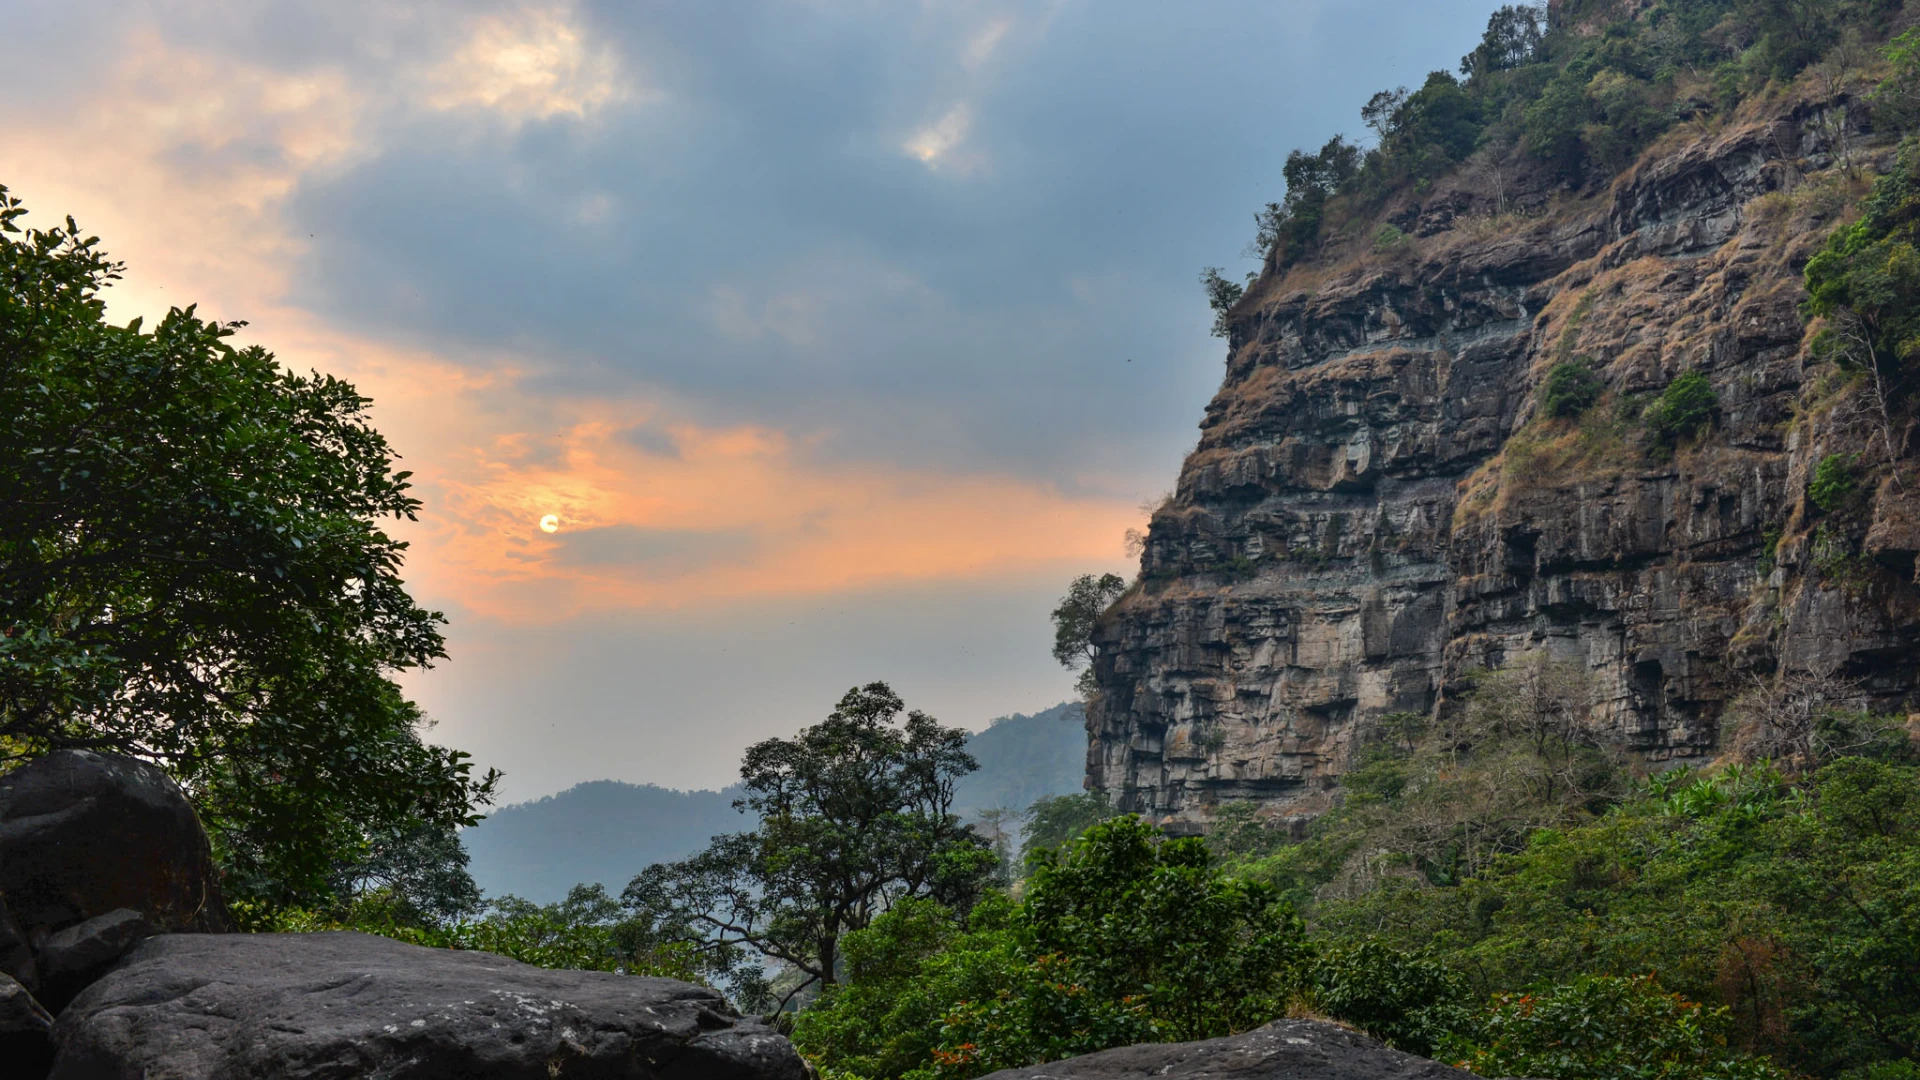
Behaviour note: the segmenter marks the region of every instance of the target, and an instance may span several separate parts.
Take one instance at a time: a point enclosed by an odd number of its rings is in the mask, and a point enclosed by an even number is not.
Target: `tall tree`
[[[240,324],[210,322],[176,308],[152,328],[108,325],[99,293],[122,269],[68,218],[63,228],[22,230],[23,206],[0,186],[0,767],[61,747],[117,751],[165,764],[200,804],[237,892],[284,900],[325,895],[330,872],[385,830],[466,824],[493,792],[494,774],[475,778],[466,755],[421,741],[422,716],[390,677],[443,656],[440,616],[414,604],[397,576],[406,546],[381,530],[380,519],[413,519],[419,505],[354,387],[331,377],[287,372],[263,349],[228,344]]]
[[[1125,580],[1111,573],[1096,578],[1092,575],[1082,575],[1071,583],[1067,594],[1051,614],[1056,633],[1053,654],[1055,659],[1070,670],[1082,669],[1078,689],[1084,697],[1095,690],[1091,663],[1098,651],[1091,638],[1098,618],[1127,588]]]
[[[756,975],[753,953],[783,963],[802,975],[785,996],[838,980],[839,940],[906,898],[930,898],[964,912],[995,869],[994,850],[952,813],[954,782],[977,766],[965,749],[966,731],[945,727],[919,710],[910,711],[886,683],[876,682],[850,690],[826,719],[789,739],[768,739],[748,749],[740,772],[746,794],[734,804],[759,816],[757,829],[715,838],[706,850],[687,859],[651,866],[633,879],[623,897],[665,939],[677,937],[706,954],[708,970],[735,981],[736,992],[754,1006],[772,1005]]]

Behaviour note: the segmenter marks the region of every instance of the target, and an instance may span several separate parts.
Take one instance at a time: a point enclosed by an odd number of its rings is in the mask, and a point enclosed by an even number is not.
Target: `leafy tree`
[[[916,710],[904,713],[905,703],[883,682],[850,689],[827,718],[791,739],[768,739],[748,749],[740,773],[746,793],[735,806],[758,814],[755,830],[717,837],[706,850],[682,861],[651,866],[631,881],[623,897],[662,940],[677,940],[698,951],[716,976],[732,979],[751,1005],[768,1004],[749,952],[787,964],[801,975],[787,999],[816,984],[830,986],[839,981],[839,939],[907,898],[932,898],[962,912],[972,904],[995,862],[992,849],[952,813],[953,783],[977,766],[964,747],[967,734]]]
[[[1483,1076],[1536,1076],[1567,1080],[1785,1080],[1791,1076],[1764,1059],[1749,1058],[1726,1046],[1727,1009],[1709,1009],[1661,989],[1652,977],[1584,976],[1574,982],[1537,994],[1500,993],[1477,1038],[1452,1037],[1443,1041],[1442,1052]]]
[[[1866,374],[1888,460],[1896,460],[1905,449],[1900,419],[1914,386],[1913,360],[1920,351],[1920,204],[1920,143],[1904,143],[1895,169],[1877,180],[1858,221],[1838,228],[1805,268],[1804,316],[1825,320],[1813,343],[1816,354],[1830,357],[1843,368]]]
[[[1383,90],[1375,93],[1361,109],[1363,125],[1373,131],[1379,144],[1386,145],[1397,130],[1398,116],[1411,92],[1405,86],[1390,90]]]
[[[1876,88],[1871,97],[1876,123],[1884,122],[1889,128],[1908,129],[1920,122],[1920,26],[1905,32],[1884,47],[1883,55],[1889,66],[1888,74]]]
[[[420,505],[367,416],[368,400],[334,377],[288,373],[263,349],[228,344],[240,324],[214,324],[176,307],[154,327],[107,325],[99,293],[122,269],[75,226],[22,230],[23,205],[0,188],[0,506],[0,744],[0,765],[66,746],[116,751],[162,763],[180,779],[210,826],[233,894],[286,900],[324,898],[335,863],[356,859],[377,836],[468,824],[492,795],[496,774],[475,778],[465,754],[423,743],[421,712],[403,697],[391,675],[444,656],[439,615],[417,607],[397,576],[406,546],[380,529],[381,518],[413,519]]]
[[[1123,578],[1109,573],[1096,578],[1092,575],[1081,575],[1070,584],[1067,594],[1051,614],[1055,629],[1054,658],[1070,670],[1083,669],[1079,682],[1079,690],[1084,697],[1095,691],[1092,662],[1099,651],[1092,641],[1098,618],[1125,592],[1127,585]]]
[[[1543,45],[1547,27],[1546,9],[1542,4],[1504,5],[1494,12],[1479,46],[1460,61],[1460,74],[1471,79],[1487,77],[1495,73],[1513,69],[1533,61]]]
[[[1473,152],[1477,145],[1482,129],[1480,105],[1451,72],[1437,71],[1431,73],[1421,88],[1408,97],[1396,114],[1394,142],[1388,148],[1406,161],[1409,174],[1422,179],[1438,176]]]
[[[1022,859],[1031,866],[1041,851],[1057,851],[1065,847],[1095,825],[1116,816],[1117,812],[1101,792],[1084,792],[1075,794],[1044,797],[1035,801],[1028,809],[1023,835]]]
[[[483,908],[480,890],[467,869],[469,857],[457,834],[451,829],[417,826],[410,828],[389,828],[371,838],[361,859],[335,869],[333,894],[348,906],[375,900],[390,908],[396,920],[423,926],[451,924],[475,915]]]
[[[796,1019],[795,1042],[832,1077],[968,1078],[1003,1067],[1034,1064],[1131,1043],[1201,1038],[1256,1027],[1283,1013],[1287,999],[1300,989],[1309,957],[1300,920],[1264,886],[1231,880],[1217,872],[1202,840],[1166,840],[1153,828],[1127,816],[1093,827],[1064,853],[1044,853],[1019,903],[998,895],[980,903],[963,922],[938,905],[905,902],[846,939],[847,977]]]
[[[1201,272],[1200,281],[1215,316],[1211,332],[1213,336],[1224,337],[1229,333],[1228,313],[1244,294],[1245,286],[1225,278],[1219,267],[1205,267]],[[1249,282],[1254,278],[1250,274]]]

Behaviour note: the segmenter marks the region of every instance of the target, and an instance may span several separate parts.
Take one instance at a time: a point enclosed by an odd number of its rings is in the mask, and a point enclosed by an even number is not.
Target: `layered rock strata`
[[[1829,366],[1811,359],[1799,310],[1803,264],[1864,188],[1828,155],[1815,105],[1776,102],[1716,131],[1675,132],[1601,193],[1565,192],[1517,170],[1499,204],[1461,178],[1387,211],[1408,241],[1379,250],[1352,242],[1319,260],[1285,268],[1272,264],[1231,314],[1227,374],[1172,496],[1153,516],[1138,582],[1096,631],[1098,693],[1089,706],[1089,786],[1177,831],[1205,831],[1222,803],[1254,799],[1266,815],[1302,818],[1324,809],[1370,718],[1445,707],[1470,672],[1542,652],[1589,672],[1599,720],[1647,763],[1712,754],[1722,711],[1748,680],[1780,669],[1841,678],[1884,706],[1912,696],[1920,606],[1912,575],[1920,535],[1913,498],[1893,482],[1848,520],[1817,521],[1803,494],[1812,465],[1830,452],[1864,450],[1870,435]],[[1718,397],[1712,429],[1667,450],[1635,418],[1652,396],[1689,370],[1705,374]],[[1606,388],[1600,404],[1575,421],[1544,416],[1538,403],[1548,371],[1566,361],[1591,367]]]

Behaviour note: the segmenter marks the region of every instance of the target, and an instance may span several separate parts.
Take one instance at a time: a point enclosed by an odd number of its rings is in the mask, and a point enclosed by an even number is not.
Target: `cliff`
[[[1813,356],[1799,308],[1804,263],[1867,189],[1861,174],[1891,164],[1890,143],[1808,91],[1775,89],[1720,119],[1681,123],[1612,180],[1569,190],[1520,151],[1397,198],[1313,257],[1284,266],[1277,255],[1229,313],[1228,369],[1170,499],[1153,515],[1138,580],[1096,630],[1098,691],[1088,708],[1088,784],[1175,831],[1203,831],[1222,802],[1256,799],[1265,815],[1302,818],[1325,808],[1368,721],[1390,712],[1445,709],[1473,672],[1541,651],[1589,672],[1599,720],[1646,763],[1712,755],[1725,706],[1753,680],[1782,671],[1841,677],[1884,708],[1913,696],[1920,596],[1913,580],[1920,490],[1873,470],[1846,514],[1820,515],[1805,496],[1814,464],[1836,452],[1873,457],[1858,385]],[[1692,370],[1706,375],[1718,400],[1709,429],[1662,445],[1640,415],[1653,396]],[[1600,402],[1575,419],[1545,416],[1540,391],[1550,369],[1574,361],[1599,377]],[[1841,168],[1834,141],[1845,133],[1856,171]]]

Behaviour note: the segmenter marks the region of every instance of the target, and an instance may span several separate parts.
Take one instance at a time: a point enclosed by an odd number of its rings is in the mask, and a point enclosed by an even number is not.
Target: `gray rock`
[[[43,1076],[51,1060],[52,1046],[50,1036],[53,1019],[27,989],[8,976],[0,975],[0,1067],[0,1074],[8,1076]]]
[[[2,898],[0,898],[0,975],[6,975],[32,991],[38,984],[38,969],[25,934],[13,919]]]
[[[788,1041],[761,1024],[740,1020],[714,991],[673,980],[539,969],[489,954],[421,948],[362,933],[169,935],[149,938],[67,1007],[56,1023],[54,1080],[337,1080],[366,1077],[399,1080],[548,1080],[555,1076],[663,1080],[803,1080],[806,1069]]]
[[[38,965],[43,984],[41,999],[50,1009],[59,1010],[141,940],[153,934],[153,927],[144,915],[131,909],[122,908],[50,935],[40,948]]]
[[[0,975],[0,1037],[14,1036],[24,1034],[38,1034],[44,1038],[51,1032],[53,1019],[26,988],[6,975]]]
[[[1389,1049],[1373,1039],[1330,1023],[1285,1019],[1247,1033],[1201,1042],[1139,1045],[1101,1052],[1050,1064],[993,1073],[985,1080],[1133,1080],[1152,1077],[1156,1080],[1476,1080],[1474,1074],[1422,1058]]]
[[[157,930],[223,931],[231,926],[220,898],[208,839],[191,805],[170,778],[152,765],[117,755],[68,750],[51,753],[0,777],[0,893],[29,943],[38,943],[44,936],[125,907],[145,915]]]

